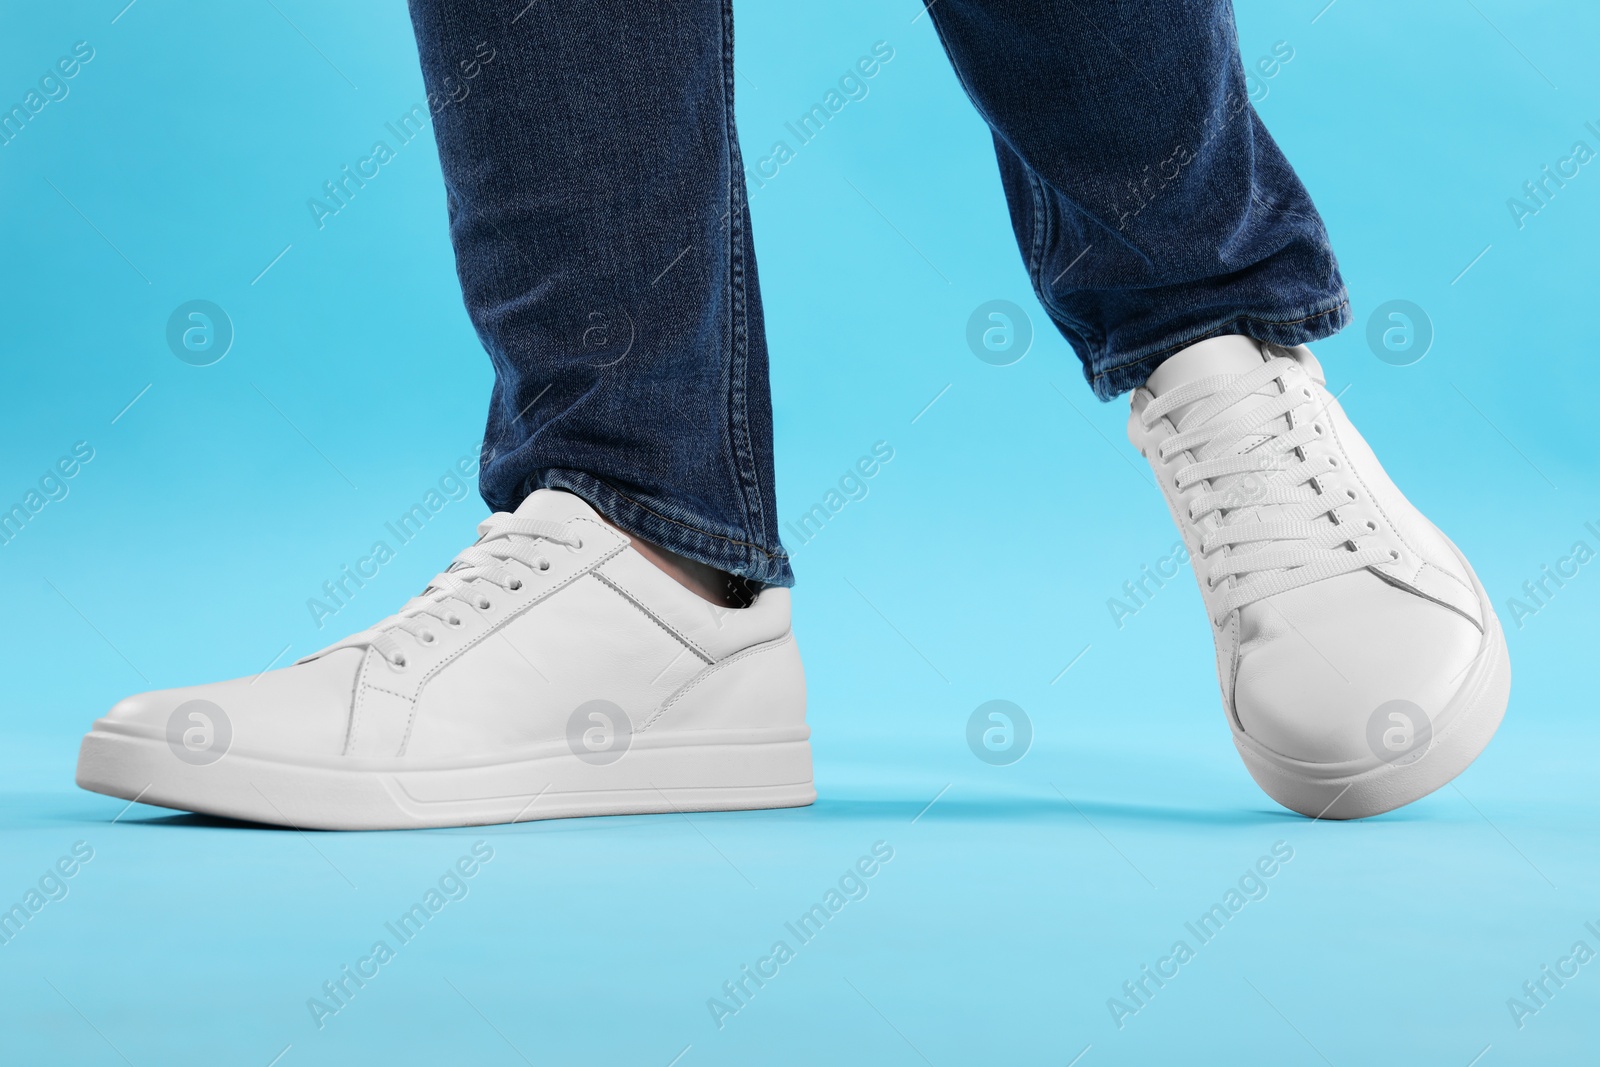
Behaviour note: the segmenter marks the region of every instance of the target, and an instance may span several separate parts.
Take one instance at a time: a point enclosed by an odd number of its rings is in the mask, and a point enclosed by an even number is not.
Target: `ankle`
[[[686,557],[634,535],[627,534],[635,550],[679,584],[706,601],[726,608],[745,608],[754,600],[756,587],[746,579],[731,574],[699,561]]]

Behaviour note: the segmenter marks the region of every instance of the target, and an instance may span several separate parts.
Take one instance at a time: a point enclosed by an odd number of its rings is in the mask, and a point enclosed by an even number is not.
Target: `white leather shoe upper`
[[[514,514],[497,513],[479,525],[480,540],[395,615],[282,669],[222,683],[140,694],[119,702],[103,720],[114,729],[151,736],[165,734],[172,711],[189,700],[207,700],[223,710],[232,732],[230,751],[269,759],[322,762],[354,757],[422,763],[458,763],[556,743],[567,744],[570,715],[588,701],[605,700],[624,710],[634,735],[653,730],[728,730],[804,725],[804,680],[792,644],[788,590],[768,587],[745,609],[718,608],[688,591],[641,556],[576,495],[543,489],[529,496]],[[749,684],[750,670],[728,671],[753,656],[771,659],[755,718],[723,689]]]
[[[232,735],[227,746],[292,759],[315,759],[336,756],[343,750],[348,727],[348,703],[364,658],[358,650],[345,649],[321,659],[265,673],[255,678],[240,678],[217,683],[139,693],[118,701],[100,721],[149,738],[164,736],[173,711],[192,701],[206,701],[222,709]]]
[[[1186,544],[1212,622],[1223,698],[1235,728],[1282,757],[1307,763],[1332,764],[1373,760],[1368,720],[1391,700],[1409,701],[1433,719],[1443,713],[1484,642],[1486,611],[1469,570],[1447,539],[1403,497],[1327,389],[1318,363],[1307,348],[1286,349],[1231,335],[1203,341],[1166,360],[1132,397],[1128,437],[1149,461]]]

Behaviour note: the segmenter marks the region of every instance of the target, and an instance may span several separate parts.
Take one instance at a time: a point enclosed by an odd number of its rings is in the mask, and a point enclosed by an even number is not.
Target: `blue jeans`
[[[446,187],[451,231],[467,310],[497,371],[482,453],[481,490],[492,509],[511,510],[536,487],[576,492],[623,530],[756,583],[792,584],[775,502],[767,349],[741,153],[735,131],[731,0],[410,0]],[[1229,0],[937,0],[927,9],[964,88],[992,130],[1015,233],[1040,303],[1080,357],[1088,383],[1103,400],[1140,386],[1166,356],[1204,337],[1236,332],[1287,346],[1320,339],[1348,323],[1348,302],[1325,229],[1307,193],[1250,105]]]

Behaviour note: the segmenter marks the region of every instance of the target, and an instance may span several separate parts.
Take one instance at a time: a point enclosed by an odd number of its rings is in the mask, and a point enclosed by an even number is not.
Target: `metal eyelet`
[[[508,583],[507,587],[509,590],[514,592],[520,590],[524,584],[520,579],[514,578]]]

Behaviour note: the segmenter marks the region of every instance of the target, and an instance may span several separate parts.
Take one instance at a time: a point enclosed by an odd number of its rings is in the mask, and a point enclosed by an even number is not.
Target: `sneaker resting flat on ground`
[[[1231,335],[1196,343],[1162,363],[1131,401],[1129,438],[1148,460],[1184,539],[1212,623],[1223,702],[1237,748],[1256,782],[1280,804],[1313,818],[1362,818],[1412,802],[1451,781],[1483,751],[1501,720],[1509,697],[1510,665],[1504,637],[1487,595],[1460,551],[1404,498],[1326,387],[1323,372],[1307,347],[1286,349]]]
[[[263,823],[325,829],[386,829],[472,825],[570,816],[806,806],[815,799],[801,662],[790,628],[789,591],[768,587],[742,610],[712,606],[657,569],[576,495],[541,489],[512,513],[496,513],[479,526],[480,540],[394,616],[285,668],[251,678],[130,696],[97,721],[82,743],[76,782],[89,790],[160,806]]]

